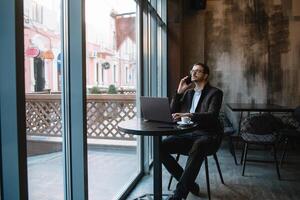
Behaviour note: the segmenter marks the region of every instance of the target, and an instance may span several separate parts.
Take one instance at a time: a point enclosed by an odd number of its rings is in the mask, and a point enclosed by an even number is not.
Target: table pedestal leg
[[[153,136],[153,147],[154,145],[153,152],[153,177],[154,195],[154,200],[161,200],[162,196],[162,169],[160,153],[161,139],[163,138],[160,136]]]
[[[135,200],[153,200],[151,199],[157,200],[161,200],[166,198],[170,195],[164,194],[163,196],[162,191],[162,167],[160,153],[160,149],[162,137],[160,136],[153,136],[153,187],[154,189],[153,194],[146,194],[142,196],[135,198]]]

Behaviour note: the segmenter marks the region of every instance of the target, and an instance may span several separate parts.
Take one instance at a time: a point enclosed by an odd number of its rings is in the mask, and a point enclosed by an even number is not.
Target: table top
[[[147,121],[143,121],[145,120],[138,118],[134,118],[136,119],[133,119],[121,122],[118,125],[119,130],[126,133],[131,134],[137,135],[154,136],[165,136],[170,135],[187,133],[197,129],[197,124],[193,124],[188,126],[179,126],[176,124],[172,124],[160,122]]]
[[[293,112],[294,110],[294,108],[283,106],[278,105],[274,104],[267,104],[249,103],[227,103],[227,106],[233,111],[245,111],[270,112]]]

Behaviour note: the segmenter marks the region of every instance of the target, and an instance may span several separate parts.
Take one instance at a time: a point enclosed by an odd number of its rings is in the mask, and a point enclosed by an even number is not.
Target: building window
[[[100,84],[99,75],[100,71],[99,70],[99,64],[100,63],[96,62],[96,84],[99,85]]]
[[[43,6],[39,4],[36,2],[32,2],[32,19],[33,21],[38,23],[43,24]]]
[[[101,84],[104,84],[104,69],[105,68],[101,67]]]
[[[113,82],[116,83],[119,81],[117,79],[118,75],[118,70],[116,65],[113,65]]]
[[[126,66],[125,71],[126,80],[126,84],[128,84],[130,79],[129,80],[130,75],[128,66]]]

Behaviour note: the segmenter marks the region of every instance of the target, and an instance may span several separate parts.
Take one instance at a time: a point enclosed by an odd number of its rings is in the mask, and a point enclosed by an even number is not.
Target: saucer
[[[186,126],[194,124],[192,121],[191,121],[187,123],[181,122],[183,121],[179,121],[176,123],[180,126]]]

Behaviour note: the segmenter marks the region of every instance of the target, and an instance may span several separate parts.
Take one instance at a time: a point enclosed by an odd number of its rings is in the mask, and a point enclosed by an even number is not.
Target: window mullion
[[[85,43],[85,27],[84,23],[85,11],[85,1],[79,0],[66,0],[65,11],[66,12],[64,22],[65,29],[64,34],[64,46],[65,58],[68,59],[64,61],[65,65],[64,103],[63,101],[64,109],[64,128],[65,132],[64,149],[65,156],[66,194],[65,199],[71,200],[81,200],[88,199],[87,163],[87,155],[86,112],[86,66],[85,62],[86,58]]]
[[[1,147],[1,151],[2,169],[1,173],[2,195],[3,199],[20,199],[24,200],[28,199],[26,147],[25,112],[24,66],[24,55],[23,12],[23,0],[2,0],[0,8],[0,22],[1,26],[0,49],[0,87],[1,91],[0,102],[0,119],[1,137],[0,141]]]

